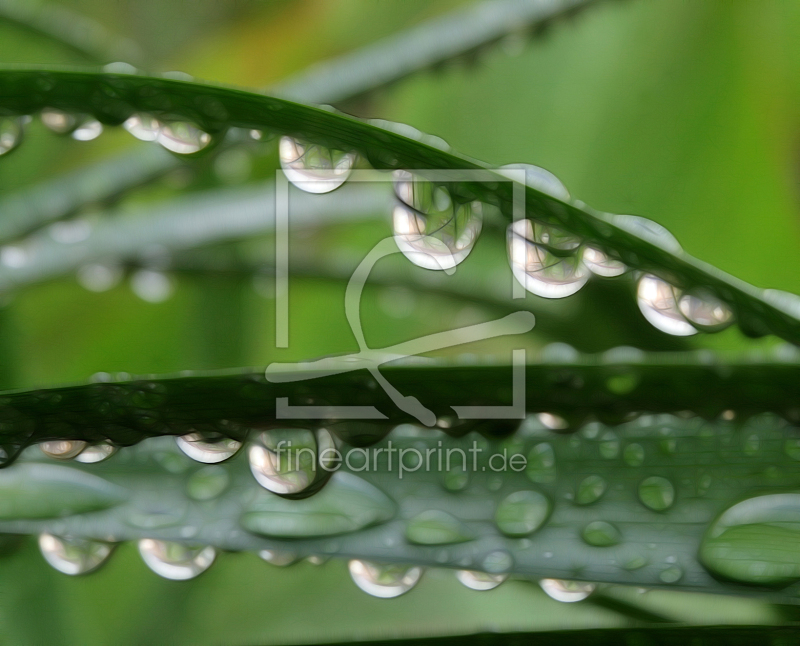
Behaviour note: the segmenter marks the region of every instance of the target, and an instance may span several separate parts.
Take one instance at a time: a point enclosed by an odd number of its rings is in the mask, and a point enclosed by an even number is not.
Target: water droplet
[[[599,451],[601,456],[606,459],[612,459],[618,456],[620,447],[620,443],[616,435],[613,431],[609,431],[604,433],[599,444]]]
[[[257,442],[249,448],[249,460],[252,473],[261,486],[277,494],[286,495],[298,494],[311,487],[312,484],[322,482],[330,474],[326,460],[331,458],[335,445],[329,431],[320,428],[316,432],[306,429],[274,429],[261,433]]]
[[[586,246],[583,251],[582,259],[584,264],[593,274],[604,277],[615,277],[621,275],[627,271],[626,265],[620,261],[609,258],[607,254],[592,246]]]
[[[686,321],[678,307],[677,300],[678,296],[675,289],[666,282],[655,276],[648,274],[639,279],[637,291],[637,301],[640,309],[645,318],[655,327],[665,333],[677,336],[689,336],[697,333],[696,329]]]
[[[623,459],[627,465],[634,467],[640,466],[644,462],[645,452],[643,447],[637,443],[631,443],[624,448],[623,455]]]
[[[196,126],[187,122],[171,122],[162,125],[157,134],[156,141],[166,149],[172,152],[183,155],[197,153],[207,147],[212,141],[211,135],[201,130]]]
[[[54,518],[100,510],[115,506],[127,498],[125,490],[99,477],[65,466],[53,464],[31,464],[17,464],[0,471],[0,519],[10,520],[27,519]]]
[[[199,433],[190,433],[176,438],[177,445],[184,454],[196,461],[207,464],[215,464],[231,458],[241,448],[241,442],[226,437],[212,438]]]
[[[77,575],[84,574],[94,571],[104,563],[114,547],[108,543],[79,538],[65,537],[59,537],[43,532],[39,537],[38,541],[41,552],[48,563],[58,571],[70,575]]]
[[[64,460],[68,460],[73,458],[80,454],[88,443],[81,441],[56,440],[39,443],[39,448],[46,456],[57,459]]]
[[[590,545],[600,547],[606,547],[618,544],[621,540],[621,535],[618,529],[613,525],[604,521],[594,521],[587,524],[582,533],[582,537],[585,542]]]
[[[13,269],[18,269],[24,267],[28,261],[28,252],[23,248],[11,245],[0,248],[0,264]]]
[[[699,329],[710,331],[719,331],[732,323],[733,317],[732,311],[723,303],[709,294],[697,292],[683,295],[679,301],[679,310],[687,320]]]
[[[75,461],[86,464],[96,463],[106,460],[117,451],[116,447],[106,442],[102,442],[97,444],[86,447],[80,454],[75,457]]]
[[[744,454],[752,457],[758,453],[760,445],[760,439],[758,435],[754,433],[747,435],[744,439],[743,446],[743,450]]]
[[[187,493],[190,498],[200,501],[211,500],[219,496],[229,486],[230,478],[226,469],[218,465],[210,465],[200,469],[191,475],[187,483]]]
[[[543,412],[538,414],[537,415],[538,420],[547,428],[551,430],[566,430],[569,426],[568,422],[563,417],[550,413]]]
[[[146,114],[134,114],[123,123],[123,128],[139,140],[149,142],[157,140],[161,127],[161,123],[153,116]]]
[[[469,474],[462,466],[453,466],[450,470],[444,473],[443,478],[444,488],[451,492],[456,492],[464,490],[467,486],[469,482]]]
[[[262,492],[245,511],[240,520],[241,525],[247,530],[260,535],[282,539],[323,537],[349,533],[390,520],[396,514],[396,504],[381,491],[357,476],[338,471],[323,490],[314,496],[302,499],[289,499]]]
[[[78,269],[77,276],[78,283],[87,290],[94,292],[101,292],[109,290],[117,284],[123,275],[121,268],[114,266],[99,264],[89,264],[83,266]]]
[[[659,578],[662,582],[667,583],[676,583],[681,579],[683,575],[683,571],[680,567],[676,566],[671,566],[659,572]]]
[[[423,573],[422,567],[414,566],[410,567],[402,565],[383,565],[361,560],[351,560],[348,565],[351,576],[358,587],[372,596],[380,598],[392,598],[397,597],[409,591],[417,584]]]
[[[531,534],[541,527],[549,516],[551,509],[551,504],[548,498],[538,491],[526,490],[512,493],[499,503],[495,516],[495,522],[502,533],[511,537],[523,537]]]
[[[610,215],[612,223],[620,228],[633,234],[661,248],[676,254],[681,251],[681,246],[677,239],[663,226],[653,221],[643,217],[630,215]]]
[[[77,125],[79,121],[78,118],[63,111],[50,108],[46,108],[41,111],[40,117],[42,122],[48,129],[57,134],[69,134]]]
[[[289,181],[298,188],[304,191],[315,194],[327,193],[334,190],[343,184],[349,176],[355,163],[357,155],[353,152],[345,152],[332,150],[325,147],[290,137],[285,136],[280,139],[279,148],[280,163],[284,173]]]
[[[638,488],[638,492],[640,500],[646,507],[656,511],[663,511],[669,508],[674,504],[675,498],[675,490],[671,482],[665,478],[658,476],[653,476],[647,478],[641,482]]]
[[[409,543],[423,545],[438,545],[459,543],[469,541],[474,538],[473,534],[460,520],[445,512],[437,510],[426,510],[408,521],[405,533],[406,539]]]
[[[76,128],[72,131],[71,136],[74,139],[78,141],[90,141],[95,139],[101,135],[103,131],[103,127],[101,123],[95,119],[89,119],[84,121]]]
[[[431,270],[450,270],[462,262],[470,253],[480,234],[483,219],[481,204],[476,202],[456,203],[447,189],[422,178],[416,177],[406,171],[394,171],[395,192],[400,201],[393,209],[393,229],[395,242],[404,255],[416,265]]]
[[[526,471],[527,475],[533,482],[540,483],[549,483],[555,481],[556,475],[555,454],[552,446],[548,443],[539,443],[534,446],[529,453]]]
[[[561,602],[570,603],[582,601],[591,595],[594,591],[596,587],[594,584],[576,581],[555,579],[543,579],[538,582],[542,589],[547,595],[553,599]]]
[[[270,549],[259,550],[259,556],[265,561],[273,565],[280,567],[285,567],[296,563],[300,557],[295,553],[290,551]]]
[[[15,149],[21,142],[23,137],[25,121],[22,117],[0,117],[0,155],[3,155]]]
[[[216,550],[210,546],[201,547],[190,546],[180,543],[150,539],[141,539],[138,545],[141,556],[147,566],[154,572],[164,578],[172,580],[185,580],[192,579],[208,569],[212,564],[216,556]]]
[[[583,264],[578,254],[557,255],[543,246],[535,243],[533,226],[530,220],[524,219],[512,223],[507,230],[507,242],[509,262],[515,279],[528,291],[538,296],[549,298],[563,298],[576,293],[589,279],[590,273]]]
[[[494,589],[504,582],[509,576],[505,574],[491,574],[483,572],[467,570],[457,570],[456,575],[458,581],[468,588],[477,591],[486,591]]]
[[[790,438],[786,440],[784,448],[785,452],[788,456],[794,460],[800,461],[800,438]]]
[[[543,168],[531,164],[515,163],[502,166],[498,171],[501,174],[514,179],[515,173],[509,173],[504,171],[514,171],[525,170],[525,179],[524,183],[529,187],[551,196],[559,200],[566,202],[570,200],[570,195],[566,187],[555,175]]]
[[[601,498],[607,489],[607,483],[605,479],[598,475],[590,475],[582,480],[578,487],[575,497],[575,502],[580,505],[587,505],[595,502]]]
[[[496,550],[489,553],[483,560],[481,565],[484,571],[491,574],[499,574],[509,571],[512,567],[514,562],[510,553],[504,550]]]
[[[140,269],[133,273],[130,280],[131,289],[138,297],[145,301],[152,303],[158,303],[163,302],[170,298],[174,290],[173,284],[169,277],[163,272],[144,269]]]

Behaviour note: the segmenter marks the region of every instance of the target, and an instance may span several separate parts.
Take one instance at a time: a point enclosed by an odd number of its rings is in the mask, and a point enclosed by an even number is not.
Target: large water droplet
[[[392,598],[397,597],[411,590],[418,582],[422,575],[423,571],[421,567],[415,566],[410,567],[402,565],[383,565],[361,560],[351,560],[348,565],[351,576],[358,587],[372,596],[380,598]]]
[[[549,298],[563,298],[576,293],[589,279],[590,273],[583,264],[578,253],[571,253],[567,255],[557,255],[541,244],[536,244],[533,225],[530,220],[524,219],[512,223],[507,230],[507,242],[509,262],[515,279],[528,291],[538,296]]]
[[[604,521],[593,521],[586,525],[582,533],[582,537],[587,544],[599,547],[606,547],[615,545],[619,543],[621,539],[621,535],[618,529],[613,525]]]
[[[586,246],[583,251],[582,259],[584,264],[593,274],[604,277],[616,277],[626,272],[627,268],[625,264],[620,261],[609,258],[607,254],[592,246]]]
[[[508,574],[491,574],[483,572],[467,570],[460,570],[455,573],[458,581],[468,588],[479,591],[486,591],[491,590],[497,587],[507,580]]]
[[[217,497],[228,487],[230,480],[227,470],[221,466],[215,465],[210,465],[200,469],[191,475],[187,482],[187,493],[190,498],[200,501],[211,500]]]
[[[241,517],[240,522],[243,527],[253,533],[281,539],[321,537],[349,533],[390,520],[396,514],[396,504],[381,491],[361,478],[348,473],[338,472],[331,479],[325,488],[316,495],[302,499],[287,499],[264,492],[254,500]]]
[[[349,176],[357,157],[356,153],[331,150],[325,147],[285,136],[279,142],[279,155],[281,167],[288,180],[298,188],[307,192],[317,194],[327,193],[334,190],[343,184]]]
[[[166,149],[172,152],[183,155],[196,153],[204,149],[210,144],[212,139],[210,135],[191,123],[185,122],[171,122],[162,125],[156,137],[156,141]]]
[[[655,245],[672,253],[677,253],[681,251],[681,246],[677,239],[663,226],[651,220],[640,216],[626,215],[611,215],[612,222],[617,226]]]
[[[241,448],[241,442],[226,437],[212,438],[199,433],[190,433],[176,438],[177,445],[184,454],[196,461],[207,464],[215,464],[231,458]]]
[[[678,296],[675,289],[666,282],[655,276],[648,274],[640,278],[637,289],[637,297],[638,305],[642,313],[649,322],[660,331],[677,336],[689,336],[697,333],[696,329],[686,321],[679,308],[677,302]]]
[[[156,141],[161,128],[161,124],[155,117],[145,114],[134,114],[123,123],[123,128],[139,140],[144,141]]]
[[[64,460],[68,460],[74,458],[82,452],[86,448],[87,443],[83,441],[56,440],[39,443],[39,448],[46,456],[57,459]]]
[[[400,201],[393,209],[393,230],[396,243],[405,256],[418,266],[433,270],[449,270],[459,264],[469,255],[481,231],[483,218],[481,204],[476,202],[456,203],[447,189],[422,178],[416,177],[406,171],[395,171],[394,176],[396,194]]]
[[[312,484],[322,482],[330,474],[327,461],[331,459],[335,447],[332,436],[325,428],[314,431],[306,429],[274,429],[261,433],[256,443],[249,448],[249,460],[252,473],[261,486],[277,494],[286,495],[298,494],[310,488]]]
[[[406,527],[406,539],[409,543],[423,545],[436,545],[460,543],[472,540],[474,537],[472,533],[460,520],[445,512],[437,510],[428,510],[419,514],[409,521]]]
[[[0,117],[0,156],[5,154],[16,148],[21,142],[23,137],[25,121],[22,117]]]
[[[663,511],[669,508],[674,504],[675,498],[675,489],[671,482],[665,478],[658,476],[653,476],[647,478],[641,482],[638,488],[638,494],[641,501],[646,507],[656,511]]]
[[[534,446],[529,453],[526,470],[527,475],[533,482],[540,483],[550,483],[556,480],[556,472],[555,453],[552,446],[548,443],[539,443]]]
[[[299,560],[300,557],[294,552],[283,550],[269,549],[259,550],[259,556],[266,562],[279,567],[285,567],[291,565]]]
[[[103,131],[103,127],[101,123],[95,119],[88,119],[80,124],[79,126],[72,131],[71,136],[74,139],[78,141],[90,141],[95,139],[101,135]]]
[[[607,483],[605,479],[598,475],[590,475],[582,480],[578,487],[575,497],[575,502],[580,505],[588,505],[595,502],[600,499],[607,489]]]
[[[164,578],[172,580],[186,580],[194,578],[209,568],[215,560],[216,550],[210,546],[201,547],[190,546],[180,543],[150,539],[141,539],[138,545],[141,556],[147,566],[154,572]]]
[[[542,579],[539,582],[542,589],[548,596],[558,601],[568,603],[578,602],[583,600],[590,596],[594,591],[596,587],[594,584],[576,581],[555,579]]]
[[[89,446],[83,450],[80,454],[75,457],[76,461],[81,463],[88,464],[100,462],[107,459],[117,451],[116,447],[106,442],[102,442],[97,444]]]
[[[723,329],[732,323],[733,319],[732,311],[723,303],[709,294],[705,293],[684,294],[679,301],[679,307],[680,311],[688,321],[698,328],[709,331],[715,331]]]
[[[551,510],[550,500],[540,492],[527,490],[515,492],[506,497],[498,506],[495,516],[495,521],[501,532],[510,537],[521,537],[529,535],[541,527],[547,519]]]
[[[570,195],[566,187],[555,175],[543,168],[534,165],[521,163],[515,163],[502,166],[497,172],[513,179],[515,174],[506,172],[510,170],[514,171],[525,170],[525,184],[527,186],[565,202],[569,201]]]
[[[103,564],[111,553],[113,546],[108,543],[79,538],[65,537],[59,537],[46,533],[39,535],[38,541],[41,552],[48,563],[58,571],[70,575],[78,575],[88,573],[95,570]]]

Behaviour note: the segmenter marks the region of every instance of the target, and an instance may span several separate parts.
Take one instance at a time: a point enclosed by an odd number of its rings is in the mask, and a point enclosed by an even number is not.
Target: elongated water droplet
[[[551,598],[558,601],[568,603],[572,603],[581,601],[589,597],[594,591],[596,587],[594,584],[576,581],[555,579],[541,579],[539,583],[543,591]]]
[[[1,156],[13,150],[20,144],[23,138],[25,121],[23,117],[0,117],[0,156]]]
[[[50,108],[46,108],[41,111],[40,117],[42,122],[48,129],[57,134],[69,134],[79,124],[79,119],[75,116],[60,110]]]
[[[467,570],[458,570],[456,573],[457,580],[467,588],[478,591],[486,591],[494,589],[508,579],[508,574],[491,574],[483,572]]]
[[[552,446],[548,443],[539,443],[534,446],[529,453],[526,470],[527,475],[533,482],[540,483],[549,483],[554,481],[556,477],[556,472],[555,453]]]
[[[609,258],[607,254],[592,246],[586,246],[583,251],[582,259],[584,264],[593,274],[604,277],[615,277],[621,275],[627,271],[626,265],[620,261]]]
[[[197,433],[190,433],[176,438],[177,445],[184,454],[196,461],[207,464],[215,464],[231,458],[241,448],[241,442],[225,437],[214,438]]]
[[[612,222],[617,226],[661,248],[674,253],[681,252],[680,242],[663,226],[651,220],[640,216],[626,215],[610,215]]]
[[[575,497],[575,502],[580,505],[588,505],[595,502],[601,498],[607,489],[607,483],[605,479],[598,475],[591,475],[583,479],[578,487]]]
[[[472,540],[475,536],[460,520],[445,512],[437,510],[426,510],[408,521],[405,534],[408,543],[423,545],[436,545],[460,543]]]
[[[648,274],[640,278],[637,289],[637,299],[639,308],[646,319],[655,327],[661,331],[676,336],[689,336],[697,333],[696,329],[686,321],[679,308],[677,302],[678,296],[675,289],[666,282],[655,276]]]
[[[524,219],[512,223],[507,230],[507,244],[509,261],[514,277],[526,290],[538,296],[549,298],[561,298],[569,296],[580,290],[590,277],[590,273],[583,264],[578,253],[573,253],[565,256],[557,255],[543,246],[535,243],[533,226],[530,220]]]
[[[215,560],[216,552],[212,546],[196,547],[174,542],[149,539],[141,539],[138,545],[140,554],[146,565],[154,572],[164,578],[172,580],[185,580],[192,579],[208,569]]]
[[[271,549],[266,549],[264,550],[260,550],[258,554],[266,562],[279,567],[285,567],[296,563],[300,557],[295,553],[290,551]]]
[[[604,521],[594,521],[587,524],[582,533],[582,537],[587,544],[599,547],[606,547],[615,545],[619,543],[621,539],[621,535],[618,529],[613,525]]]
[[[104,563],[114,547],[108,543],[79,538],[67,537],[59,537],[43,532],[39,537],[38,541],[41,552],[48,563],[58,571],[70,575],[77,575],[84,574],[94,571]]]
[[[723,303],[709,294],[705,293],[689,294],[682,295],[679,301],[679,308],[684,317],[697,328],[708,331],[718,331],[730,325],[733,320],[733,315],[730,309]]]
[[[75,461],[86,464],[96,463],[106,460],[117,451],[116,447],[106,442],[102,442],[97,444],[88,446],[79,454],[75,457]]]
[[[161,123],[153,116],[146,114],[134,114],[123,123],[123,128],[139,140],[148,142],[157,140],[161,127]]]
[[[298,188],[309,193],[318,194],[331,192],[343,184],[349,176],[355,163],[357,155],[352,152],[345,152],[332,150],[325,147],[290,137],[283,136],[279,144],[279,156],[282,169],[288,180]]]
[[[526,173],[524,182],[527,186],[565,202],[570,200],[570,196],[569,192],[565,186],[555,175],[543,168],[534,165],[521,163],[515,163],[502,166],[497,172],[515,180],[516,173],[510,173],[505,171],[517,171],[522,170]]]
[[[640,483],[638,490],[639,497],[642,503],[647,507],[656,511],[663,511],[671,507],[675,500],[675,489],[671,482],[665,478],[658,476],[653,476],[647,478]]]
[[[418,582],[422,575],[423,571],[421,567],[415,566],[410,567],[401,565],[384,565],[362,560],[351,560],[348,565],[352,579],[360,589],[377,598],[392,598],[397,597],[411,590]]]
[[[88,119],[80,124],[79,126],[72,131],[71,136],[74,139],[78,141],[90,141],[95,139],[101,135],[103,131],[103,127],[101,123],[95,119]]]
[[[540,528],[545,522],[551,511],[551,504],[548,498],[538,491],[518,491],[507,496],[498,506],[495,516],[495,521],[501,532],[510,537],[523,537],[531,534]]]
[[[249,460],[252,473],[261,486],[275,493],[283,495],[294,495],[310,488],[312,484],[323,482],[330,474],[328,460],[332,459],[335,445],[329,432],[325,428],[314,431],[306,429],[273,429],[261,433],[256,444],[252,445],[249,450]]]
[[[88,443],[81,441],[59,440],[54,440],[40,443],[39,448],[46,456],[57,459],[64,460],[68,460],[74,458],[82,452]]]
[[[187,482],[187,494],[190,498],[200,501],[211,500],[217,497],[228,487],[230,480],[227,470],[221,466],[215,465],[210,465],[200,469],[191,475]]]
[[[451,270],[468,256],[479,236],[482,226],[482,208],[479,202],[456,203],[447,189],[423,178],[417,177],[406,171],[399,170],[394,173],[395,193],[400,201],[393,209],[393,230],[396,243],[405,256],[418,266],[433,270]]]
[[[203,131],[193,124],[186,122],[170,122],[162,125],[155,140],[166,149],[177,154],[185,155],[197,153],[205,148],[211,143],[212,137],[207,133]]]

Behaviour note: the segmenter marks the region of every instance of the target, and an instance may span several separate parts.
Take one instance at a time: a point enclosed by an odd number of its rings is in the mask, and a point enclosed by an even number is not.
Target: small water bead
[[[483,571],[492,574],[498,574],[508,572],[513,566],[514,562],[510,553],[504,550],[495,550],[486,555],[481,564]]]
[[[723,329],[732,323],[733,317],[732,311],[723,303],[709,294],[705,293],[690,293],[682,296],[679,301],[679,310],[688,321],[698,328],[710,331],[715,331]]]
[[[538,582],[542,589],[548,596],[557,601],[568,603],[572,603],[581,601],[587,598],[593,593],[596,588],[595,584],[577,581],[554,579],[543,579]]]
[[[488,591],[496,588],[509,578],[507,574],[491,574],[483,572],[468,570],[457,570],[456,575],[459,582],[469,589],[479,591]]]
[[[13,269],[18,269],[24,267],[28,262],[28,253],[24,248],[16,246],[9,245],[0,248],[0,264]]]
[[[613,431],[609,431],[604,433],[599,444],[599,450],[601,457],[608,459],[612,459],[618,456],[620,448],[620,442],[616,435]]]
[[[177,445],[184,454],[196,461],[207,464],[215,464],[231,458],[241,447],[241,442],[226,437],[214,439],[199,433],[190,433],[176,438]]]
[[[663,249],[673,253],[677,253],[681,251],[681,246],[677,239],[663,226],[651,220],[640,216],[626,215],[609,215],[613,224]]]
[[[623,455],[623,459],[626,464],[633,467],[641,466],[644,462],[645,452],[643,447],[637,443],[631,443],[624,448]]]
[[[566,430],[569,426],[568,422],[562,417],[555,414],[543,412],[536,415],[542,425],[551,430]]]
[[[121,267],[101,264],[89,264],[81,266],[78,270],[76,276],[79,284],[84,288],[93,292],[103,292],[109,290],[119,283],[123,275],[123,271]]]
[[[283,550],[269,549],[265,549],[258,552],[259,557],[272,565],[279,567],[285,567],[295,563],[301,558],[294,552]]]
[[[410,567],[401,565],[384,565],[362,560],[351,560],[348,565],[349,571],[353,580],[360,589],[374,597],[381,598],[395,598],[411,590],[419,581],[423,572],[422,568],[417,566]]]
[[[571,198],[569,192],[565,186],[555,175],[543,168],[529,164],[514,163],[502,166],[498,172],[513,179],[516,173],[510,173],[505,171],[524,171],[525,183],[528,187],[532,188],[564,202],[568,201]]]
[[[14,149],[21,143],[23,137],[25,121],[23,117],[4,117],[0,116],[0,157]]]
[[[147,302],[154,303],[160,303],[169,299],[174,291],[174,286],[168,275],[162,272],[146,269],[141,269],[133,273],[130,280],[130,286],[135,295]]]
[[[667,583],[676,583],[681,579],[683,575],[683,571],[680,567],[676,566],[670,566],[663,570],[659,574],[659,578],[662,582]]]
[[[320,429],[313,431],[306,429],[273,429],[260,434],[258,443],[252,445],[249,450],[249,460],[252,473],[261,486],[275,493],[283,495],[291,495],[300,493],[328,474],[327,470],[330,465],[326,460],[330,459],[335,445],[332,437],[326,429]]]
[[[586,246],[583,250],[582,260],[585,266],[594,274],[603,277],[614,277],[622,275],[627,271],[627,267],[623,262],[609,258],[607,254],[592,246]]]
[[[298,188],[308,193],[319,194],[331,192],[343,184],[349,176],[357,157],[356,153],[337,151],[315,144],[285,136],[280,139],[279,148],[280,164],[287,179]]]
[[[140,554],[146,565],[154,572],[164,578],[172,580],[190,580],[208,569],[214,562],[216,555],[216,550],[212,546],[198,547],[190,546],[180,543],[150,539],[141,539],[138,544]]]
[[[193,124],[186,122],[170,122],[162,125],[157,134],[156,141],[166,149],[174,153],[184,155],[197,153],[205,148],[211,143],[212,139],[211,135],[203,131]]]
[[[107,560],[114,547],[108,543],[80,538],[64,537],[58,537],[48,533],[42,533],[37,540],[42,554],[47,562],[58,571],[71,576],[89,573],[100,567]]]
[[[90,141],[95,139],[101,135],[103,131],[103,127],[101,123],[95,119],[88,119],[80,124],[80,125],[71,132],[71,137],[77,141]]]
[[[426,510],[408,521],[405,532],[406,539],[409,543],[421,545],[440,545],[460,543],[472,540],[474,536],[470,530],[460,520],[445,512],[438,510]]]
[[[575,497],[575,503],[581,505],[588,505],[594,503],[603,496],[607,489],[608,485],[605,479],[598,475],[590,475],[582,480],[578,487]]]
[[[787,456],[794,460],[800,461],[800,438],[790,438],[785,441],[784,450]]]
[[[582,538],[587,544],[598,547],[608,547],[618,544],[621,540],[621,532],[613,525],[604,521],[594,521],[587,524],[582,533]]]
[[[443,475],[443,484],[446,490],[452,492],[456,492],[464,490],[469,485],[469,472],[460,466],[454,466]]]
[[[80,121],[76,116],[70,114],[63,111],[50,108],[46,108],[41,111],[40,116],[42,122],[48,129],[57,134],[68,134],[73,131]]]
[[[640,483],[638,489],[639,500],[647,507],[655,511],[664,511],[670,508],[674,504],[675,498],[675,489],[671,482],[665,478],[658,476],[653,476],[647,478]]]
[[[217,465],[210,465],[200,469],[191,475],[186,486],[187,495],[194,500],[203,501],[212,500],[220,495],[228,486],[230,482],[230,477],[227,470],[221,466]]]
[[[547,519],[551,511],[551,504],[549,498],[537,491],[526,490],[512,493],[499,504],[495,514],[495,522],[502,533],[511,537],[522,537],[530,535],[541,527]]]
[[[590,273],[583,264],[578,253],[567,256],[558,256],[534,241],[534,229],[530,220],[524,219],[512,223],[507,230],[507,244],[509,261],[514,277],[526,290],[538,296],[549,298],[561,298],[569,296],[580,290],[590,277]]]
[[[162,125],[154,116],[143,113],[144,114],[135,114],[128,118],[123,124],[123,128],[136,138],[142,141],[151,142],[157,140]]]
[[[678,296],[675,289],[668,283],[650,274],[646,274],[640,278],[637,289],[637,303],[644,317],[655,327],[661,331],[676,336],[689,336],[697,333],[696,329],[686,321],[678,306]]]
[[[46,456],[57,459],[63,460],[67,460],[77,457],[85,448],[87,443],[83,441],[56,440],[39,443],[39,448]]]
[[[75,457],[75,461],[85,464],[91,464],[100,462],[105,460],[112,456],[117,451],[116,447],[106,442],[102,442],[97,444],[88,446],[79,454]]]
[[[529,453],[527,462],[526,473],[533,482],[540,483],[550,483],[556,480],[556,472],[555,453],[552,446],[548,443],[539,443],[534,446]]]

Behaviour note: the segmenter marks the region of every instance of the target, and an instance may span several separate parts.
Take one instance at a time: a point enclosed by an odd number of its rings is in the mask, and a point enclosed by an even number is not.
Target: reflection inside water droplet
[[[139,140],[148,142],[157,140],[161,127],[161,123],[153,116],[146,114],[134,114],[123,123],[123,128]]]
[[[383,565],[361,560],[351,560],[348,565],[351,576],[358,587],[372,596],[380,598],[394,598],[407,592],[417,584],[423,572],[422,568],[417,566],[391,565]]]
[[[49,564],[60,572],[70,575],[79,575],[93,571],[102,565],[111,553],[113,546],[108,543],[79,538],[59,537],[43,532],[39,537],[38,541],[41,552]]]
[[[251,471],[259,484],[270,491],[283,495],[290,495],[300,493],[329,474],[329,462],[333,457],[334,441],[327,429],[319,429],[315,432],[307,429],[273,429],[261,433],[258,442],[249,447],[249,459]]]
[[[677,336],[689,336],[697,333],[696,329],[686,321],[677,304],[678,295],[673,287],[666,282],[655,276],[648,274],[640,278],[637,289],[637,299],[638,305],[643,315],[654,327],[665,333]]]
[[[206,148],[211,142],[211,135],[201,130],[196,126],[190,123],[184,122],[171,122],[165,124],[160,128],[156,137],[156,141],[169,151],[179,154],[194,154]]]
[[[198,433],[190,433],[176,438],[177,445],[184,454],[196,461],[208,464],[219,463],[232,457],[241,447],[241,442],[228,438],[211,438]]]
[[[108,458],[117,451],[116,447],[106,442],[102,442],[97,444],[86,447],[80,454],[75,457],[76,462],[87,464],[100,462]]]
[[[709,294],[705,293],[684,294],[679,301],[679,309],[687,320],[698,328],[710,331],[716,331],[728,326],[732,322],[733,312],[723,303]]]
[[[166,579],[175,580],[187,580],[197,576],[209,568],[215,559],[216,551],[212,546],[198,547],[193,547],[180,543],[150,539],[141,539],[138,545],[140,553],[145,563],[152,571]]]
[[[309,193],[318,194],[326,193],[334,190],[343,184],[349,176],[357,156],[352,152],[335,151],[319,145],[285,136],[279,142],[279,156],[281,166],[288,180],[298,188]]]
[[[22,141],[24,131],[25,119],[21,117],[0,117],[0,155],[5,154],[16,148]]]
[[[592,246],[585,246],[582,258],[585,265],[593,274],[604,277],[616,277],[626,272],[627,268],[625,264],[620,261],[609,258],[607,254]]]
[[[570,603],[581,601],[590,596],[596,587],[594,584],[576,581],[553,579],[541,579],[539,583],[544,592],[553,599],[561,602]]]
[[[467,570],[457,570],[456,575],[458,581],[468,588],[479,591],[486,591],[494,589],[508,579],[508,574],[491,574],[483,572]]]
[[[42,452],[49,457],[64,460],[75,458],[78,455],[83,451],[87,444],[85,441],[54,440],[40,443],[39,447]]]

